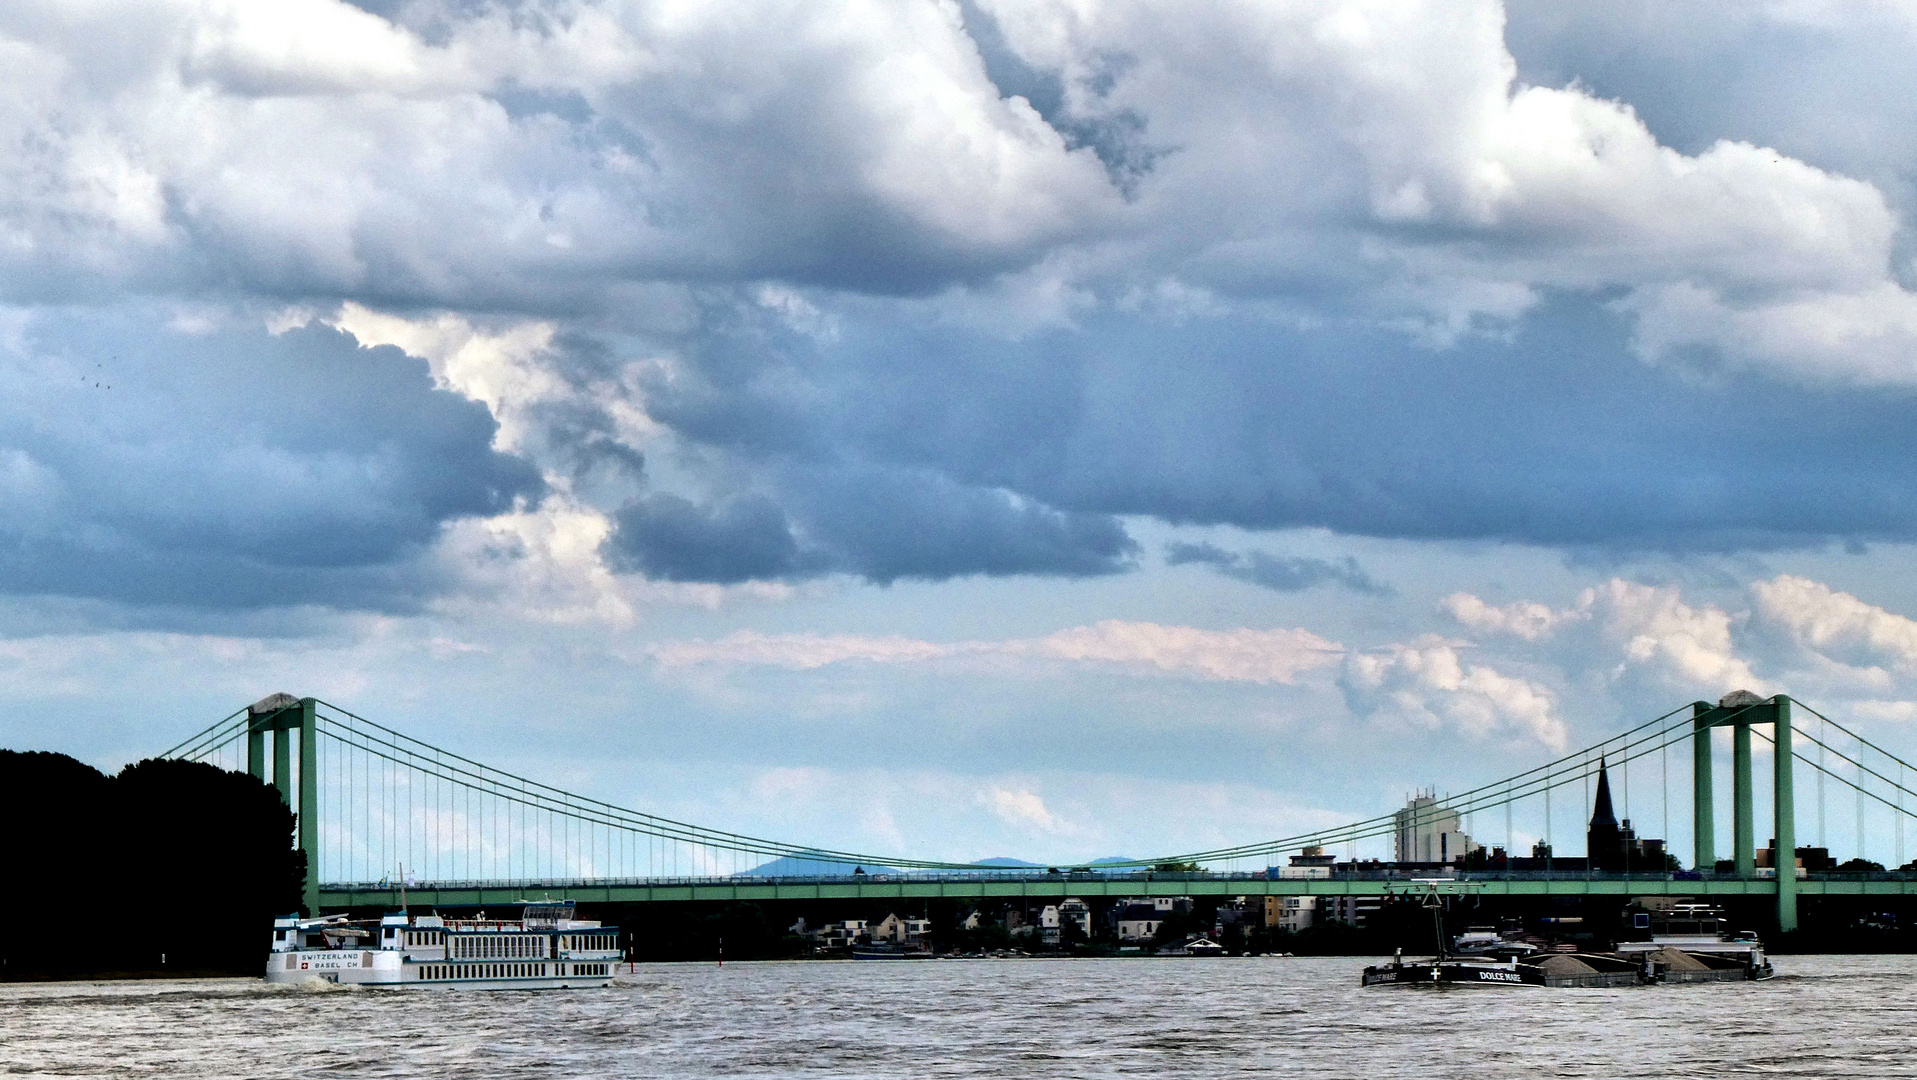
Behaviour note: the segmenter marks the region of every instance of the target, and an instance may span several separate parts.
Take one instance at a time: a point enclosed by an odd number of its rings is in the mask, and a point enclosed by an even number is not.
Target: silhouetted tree
[[[299,909],[305,857],[293,848],[293,816],[273,789],[250,776],[196,763],[149,759],[110,778],[63,754],[0,752],[0,977],[13,979],[161,970],[256,974],[263,966],[272,917]]]
[[[107,955],[106,884],[118,850],[117,837],[111,825],[111,781],[100,772],[68,756],[53,753],[0,751],[0,977],[11,979],[74,976],[97,970]],[[72,933],[74,927],[90,927],[87,933]]]
[[[159,968],[159,954],[166,954],[165,966],[248,972],[262,966],[274,916],[298,912],[306,868],[304,854],[293,848],[295,818],[272,787],[246,774],[191,761],[151,759],[124,768],[112,785],[123,846],[118,879],[126,914],[133,916],[135,956]]]

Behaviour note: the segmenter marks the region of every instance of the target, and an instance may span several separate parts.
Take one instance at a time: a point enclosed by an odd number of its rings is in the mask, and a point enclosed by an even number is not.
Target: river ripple
[[[469,1078],[622,1077],[1114,1077],[1127,1076],[1497,1077],[1917,1076],[1917,957],[1782,957],[1772,982],[1605,990],[1357,988],[1361,960],[1268,958],[793,963],[644,966],[603,991],[414,993],[270,987],[252,980],[0,985],[0,1074],[33,1077],[402,1077]]]

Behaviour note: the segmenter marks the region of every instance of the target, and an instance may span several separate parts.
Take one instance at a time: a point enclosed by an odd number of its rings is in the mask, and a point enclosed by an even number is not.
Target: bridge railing
[[[437,890],[537,890],[768,884],[773,885],[815,884],[834,885],[898,882],[972,884],[997,883],[1193,883],[1297,881],[1406,881],[1410,880],[1505,881],[1714,882],[1743,880],[1731,874],[1655,872],[1511,871],[1462,871],[1451,874],[1391,870],[1347,872],[1312,878],[1279,878],[1260,873],[1180,873],[1151,871],[1101,874],[909,873],[849,875],[755,876],[751,875],[593,878],[551,878],[354,882],[323,883],[321,889],[331,892],[398,892],[404,889]],[[1841,882],[1917,881],[1917,871],[1882,871],[1874,872],[1814,872],[1804,880]]]

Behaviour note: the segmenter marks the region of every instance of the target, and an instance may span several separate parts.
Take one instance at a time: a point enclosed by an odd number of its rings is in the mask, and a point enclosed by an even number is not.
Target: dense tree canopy
[[[196,763],[155,759],[132,764],[112,778],[63,754],[0,751],[0,978],[65,977],[133,971],[254,972],[263,960],[272,916],[298,910],[305,857],[291,846],[294,817],[272,788],[251,777]]]

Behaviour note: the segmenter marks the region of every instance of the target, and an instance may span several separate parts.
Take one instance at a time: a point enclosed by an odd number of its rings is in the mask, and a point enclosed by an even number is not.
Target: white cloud
[[[1106,620],[1094,625],[1063,630],[1043,638],[1009,642],[1002,647],[1006,652],[1031,654],[1073,661],[1109,664],[1131,669],[1215,680],[1260,683],[1292,683],[1301,673],[1336,663],[1344,651],[1343,647],[1302,629],[1212,631],[1153,623]]]
[[[166,289],[240,278],[308,295],[413,297],[474,310],[559,293],[605,300],[610,282],[797,273],[847,243],[869,243],[875,226],[901,256],[967,267],[1059,239],[1117,201],[1089,150],[1074,151],[1025,104],[998,97],[950,8],[932,3],[759,4],[752,15],[713,5],[583,3],[445,16],[432,41],[338,0],[261,5],[176,0],[155,5],[12,5],[0,20],[0,50],[10,57],[0,99],[0,132],[20,151],[0,166],[0,257],[44,271],[80,270]],[[190,250],[207,276],[179,261]]]
[[[1834,658],[1847,657],[1869,664],[1886,664],[1903,672],[1917,672],[1917,621],[1869,604],[1852,595],[1800,576],[1780,575],[1769,580],[1754,582],[1751,587],[1760,617],[1786,631],[1799,645]]]
[[[1549,636],[1565,623],[1582,620],[1589,617],[1588,609],[1554,610],[1542,603],[1523,601],[1501,606],[1488,605],[1476,595],[1460,592],[1448,596],[1441,601],[1441,606],[1461,624],[1475,630],[1492,633],[1507,633],[1529,641],[1535,641]]]
[[[957,290],[1048,266],[1046,296],[998,293],[1009,306],[1082,304],[1087,283],[1117,304],[1145,294],[1199,299],[1203,312],[1297,288],[1439,339],[1523,312],[1544,288],[1625,287],[1641,350],[1657,358],[1705,343],[1739,361],[1817,377],[1911,383],[1917,303],[1888,273],[1897,221],[1877,189],[1758,146],[1724,140],[1693,156],[1662,147],[1629,107],[1573,88],[1517,85],[1496,0],[1444,5],[1221,3],[1177,11],[1140,0],[987,4],[1018,56],[1062,81],[1062,127],[1105,132],[1112,169],[1139,168],[1126,199],[1089,146],[1074,146],[1022,97],[1001,97],[955,7],[935,2],[533,4],[523,12],[444,13],[429,36],[333,0],[262,6],[219,0],[12,6],[0,21],[0,135],[18,151],[0,164],[0,255],[12,281],[108,282],[193,296],[238,280],[268,294],[429,303],[476,313],[566,303],[624,312],[629,291],[653,283],[790,281],[890,294],[911,274],[916,288]]]
[[[1640,313],[1639,347],[1655,358],[1701,343],[1724,349],[1733,359],[1813,377],[1910,382],[1917,372],[1906,359],[1917,303],[1888,273],[1896,219],[1877,189],[1760,146],[1723,140],[1692,156],[1661,146],[1629,106],[1581,90],[1516,85],[1500,5],[1213,5],[1198,13],[1139,2],[1071,3],[991,3],[1015,47],[1037,66],[1064,71],[1077,110],[1093,117],[1129,110],[1148,119],[1148,136],[1173,150],[1144,187],[1134,224],[1167,262],[1184,261],[1187,280],[1213,279],[1240,293],[1250,281],[1284,280],[1314,263],[1315,281],[1340,278],[1369,291],[1368,304],[1415,312],[1450,337],[1476,313],[1505,320],[1533,303],[1539,287],[1625,286],[1623,308]],[[1341,236],[1352,203],[1365,205],[1369,217]],[[1722,319],[1687,318],[1704,297]],[[1105,57],[1130,59],[1114,78]],[[1360,253],[1325,265],[1330,251]]]
[[[1352,653],[1345,662],[1341,681],[1354,713],[1379,719],[1407,720],[1432,728],[1449,727],[1475,738],[1498,737],[1518,741],[1535,741],[1555,752],[1567,746],[1568,728],[1556,714],[1551,692],[1537,683],[1503,674],[1486,665],[1464,663],[1457,643],[1433,637],[1374,651]]]
[[[1776,693],[1769,683],[1756,676],[1747,661],[1737,655],[1732,636],[1733,616],[1715,605],[1687,606],[1678,589],[1644,585],[1615,578],[1580,596],[1580,606],[1594,608],[1606,635],[1620,644],[1628,662],[1661,671],[1672,683],[1701,688],[1723,688],[1710,698],[1733,689],[1747,689],[1760,694]]]
[[[1044,833],[1068,835],[1077,831],[1070,823],[1061,819],[1050,810],[1040,796],[1029,791],[994,787],[983,795],[985,803],[998,818],[1015,826]]]
[[[652,644],[647,650],[656,661],[667,668],[700,665],[756,665],[808,670],[841,663],[906,663],[924,661],[954,655],[958,647],[898,637],[868,637],[849,635],[792,634],[767,635],[744,629],[715,641],[678,641]]]
[[[450,313],[411,319],[375,311],[348,301],[326,322],[349,333],[367,348],[390,344],[429,363],[438,384],[486,405],[500,425],[494,446],[512,452],[526,451],[538,427],[527,416],[532,409],[573,398],[577,393],[552,368],[546,355],[552,347],[555,325],[545,321],[525,321],[491,333],[474,326],[468,319]]]
[[[1897,723],[1909,723],[1917,720],[1917,701],[1905,700],[1884,701],[1880,700],[1862,700],[1848,703],[1847,710],[1864,720]]]
[[[1025,658],[1114,667],[1136,674],[1157,674],[1216,681],[1291,684],[1303,672],[1335,664],[1344,648],[1304,630],[1254,630],[1212,631],[1151,623],[1108,620],[1097,624],[1067,629],[1040,638],[939,643],[896,637],[801,634],[766,635],[743,630],[716,641],[661,642],[648,650],[663,667],[680,667],[700,664],[763,665],[805,670],[841,663],[914,663],[961,657]]]
[[[1570,627],[1583,627],[1587,631],[1562,642],[1552,655],[1567,670],[1601,667],[1616,661],[1590,658],[1597,653],[1622,660],[1612,676],[1638,671],[1649,673],[1672,688],[1715,697],[1734,688],[1774,693],[1739,654],[1732,634],[1735,616],[1714,604],[1692,606],[1684,602],[1681,590],[1615,579],[1582,591],[1573,606],[1559,610],[1534,602],[1518,602],[1497,608],[1468,593],[1453,594],[1442,605],[1460,623],[1478,631],[1507,634],[1531,642],[1551,641]]]

